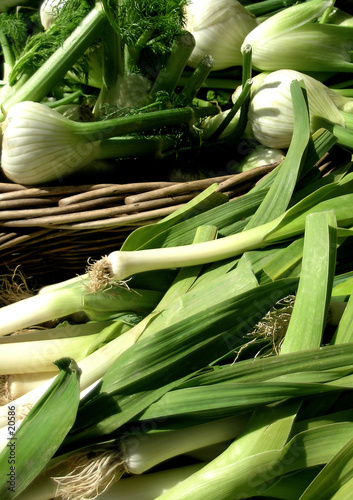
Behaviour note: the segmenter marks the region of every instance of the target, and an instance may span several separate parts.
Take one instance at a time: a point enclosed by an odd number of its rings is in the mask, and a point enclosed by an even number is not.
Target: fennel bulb
[[[313,117],[320,117],[340,126],[345,127],[344,117],[337,105],[338,101],[342,102],[341,96],[336,95],[321,82],[303,73],[292,70],[284,69],[266,74],[264,73],[254,77],[254,84],[248,112],[248,119],[250,128],[255,138],[262,144],[271,148],[287,148],[291,141],[294,125],[294,114],[290,89],[291,80],[303,80],[306,88],[311,122]],[[311,123],[312,129],[315,124]]]
[[[310,0],[284,9],[273,15],[260,24],[247,35],[243,43],[244,48],[248,43],[252,48],[252,62],[255,69],[263,71],[272,71],[284,68],[294,69],[300,71],[352,71],[351,52],[353,48],[352,33],[352,28],[345,26],[340,26],[315,22],[332,4],[332,0]]]
[[[88,123],[71,121],[56,111],[40,103],[25,100],[11,107],[2,126],[3,138],[1,166],[6,176],[14,182],[33,185],[63,178],[90,164],[97,159],[131,157],[159,153],[167,146],[174,144],[174,139],[159,136],[141,137],[118,137],[129,133],[152,129],[164,126],[186,123],[196,123],[203,116],[218,114],[218,110],[213,106],[205,108],[182,108],[142,113],[109,120]],[[114,139],[103,140],[110,137]]]
[[[47,30],[55,20],[58,12],[63,5],[67,0],[44,0],[40,8],[40,17],[41,23],[44,29]]]
[[[242,56],[240,48],[247,34],[253,30],[259,23],[256,19],[241,3],[236,0],[192,0],[185,8],[185,29],[194,35],[196,42],[196,46],[191,55],[188,61],[188,66],[195,67],[205,55],[211,55],[214,60],[214,65],[213,70],[218,70],[242,64]]]
[[[151,82],[148,78],[141,74],[135,73],[127,73],[123,75],[118,75],[116,84],[110,91],[108,97],[107,95],[103,96],[101,91],[99,95],[94,108],[94,113],[98,115],[100,114],[101,108],[107,107],[108,113],[110,105],[114,109],[121,109],[126,108],[137,109],[146,104],[148,93],[151,87]]]
[[[263,166],[281,162],[284,160],[285,156],[283,151],[277,148],[269,148],[260,144],[258,144],[245,156],[241,159],[242,160],[231,168],[236,172],[245,172],[249,170]]]
[[[96,157],[99,141],[86,142],[80,137],[74,134],[74,129],[69,126],[72,122],[56,111],[41,104],[29,101],[25,101],[12,106],[2,126],[3,135],[2,154],[2,168],[7,177],[14,182],[20,182],[24,184],[34,184],[62,178],[63,176],[73,172],[84,165],[91,163]]]

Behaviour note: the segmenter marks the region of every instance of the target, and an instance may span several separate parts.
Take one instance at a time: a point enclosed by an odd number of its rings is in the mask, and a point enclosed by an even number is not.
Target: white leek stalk
[[[72,287],[60,291],[60,294],[55,292],[36,295],[10,304],[1,308],[2,313],[5,313],[3,317],[3,322],[0,327],[0,335],[7,335],[31,326],[38,325],[54,318],[62,318],[84,309],[84,284],[78,283],[76,287]],[[25,322],[22,320],[26,317]]]
[[[226,418],[172,431],[168,431],[134,434],[130,436],[123,437],[120,442],[80,450],[69,455],[62,466],[68,465],[69,472],[53,479],[59,484],[57,494],[72,500],[79,500],[83,498],[93,498],[91,493],[104,491],[115,481],[120,479],[125,473],[132,474],[142,474],[169,459],[202,447],[234,439],[244,428],[246,421],[243,416]]]
[[[194,0],[188,2],[185,8],[185,29],[194,35],[196,42],[196,46],[189,59],[188,65],[195,68],[202,58],[207,54],[213,57],[214,61],[213,70],[218,70],[242,64],[242,56],[240,48],[247,34],[256,27],[258,23],[256,19],[241,3],[236,0]]]
[[[76,122],[69,120],[53,109],[49,108],[43,104],[25,100],[11,107],[2,126],[3,137],[2,158],[2,168],[6,176],[13,181],[23,184],[37,184],[60,179],[73,173],[97,159],[122,157],[156,153],[173,142],[159,137],[142,138],[136,137],[116,137],[129,133],[156,128],[165,125],[175,125],[188,122],[195,123],[199,117],[219,113],[214,107],[200,108],[180,108],[139,114],[138,119],[135,115],[98,122]],[[102,140],[113,136],[110,141]]]
[[[82,371],[80,382],[81,398],[87,393],[87,389],[93,387],[115,361],[120,354],[121,354],[138,340],[151,318],[148,316],[136,325],[118,336],[81,360],[77,363]],[[51,378],[18,398],[12,401],[25,415],[46,391],[55,378]],[[6,426],[7,420],[7,405],[0,406],[0,428]],[[113,324],[102,331],[102,335],[114,334],[114,329],[122,329],[120,324]],[[4,443],[0,442],[0,450]]]
[[[294,126],[294,113],[290,89],[290,85],[293,80],[303,80],[306,87],[310,117],[321,117],[341,126],[345,125],[344,118],[336,104],[342,96],[337,96],[322,83],[315,79],[303,73],[292,70],[284,69],[266,74],[264,73],[254,77],[254,90],[251,97],[248,113],[249,126],[255,138],[262,144],[271,148],[287,148],[291,142]]]
[[[255,69],[267,71],[271,71],[283,68],[288,68],[300,71],[352,71],[353,65],[351,61],[350,52],[353,48],[352,33],[351,28],[344,26],[338,26],[312,22],[321,16],[332,4],[332,0],[311,0],[289,7],[268,18],[245,37],[243,47],[250,43],[252,50],[252,61]]]
[[[339,196],[315,204],[302,206],[300,202],[280,216],[261,225],[212,241],[203,242],[191,245],[182,245],[174,247],[167,247],[156,249],[146,249],[131,251],[121,250],[112,252],[95,263],[89,273],[92,283],[92,288],[97,290],[115,282],[123,280],[140,272],[205,264],[237,256],[247,251],[254,250],[296,236],[304,231],[305,219],[308,214],[323,210],[334,210],[340,227],[348,227],[353,220],[348,211],[353,201],[353,194],[345,197],[344,206]],[[295,216],[290,220],[291,215],[296,209]],[[344,177],[346,182],[351,178]]]
[[[124,437],[121,443],[124,466],[125,470],[129,473],[136,474],[142,474],[156,465],[175,456],[183,454],[211,445],[233,439],[242,431],[246,424],[246,420],[243,415],[217,420],[174,431],[166,432],[155,432],[145,435],[135,435]]]
[[[57,375],[58,371],[53,363],[51,367],[52,371],[47,371],[28,373],[24,373],[0,376],[0,405],[2,406],[9,403],[14,400],[35,389],[35,388],[51,379]]]
[[[100,293],[90,294],[87,288],[88,282],[87,276],[83,275],[74,280],[69,280],[57,286],[50,287],[46,290],[41,291],[37,294],[9,304],[0,308],[0,336],[26,329],[55,319],[64,318],[75,313],[83,312],[85,317],[98,322],[96,333],[100,326],[105,328],[106,324],[101,322],[113,320],[121,313],[131,312],[139,315],[148,314],[156,305],[162,296],[162,292],[138,289],[132,291],[126,286],[111,287],[107,294],[105,290]],[[89,325],[76,326],[71,325],[69,331],[79,328],[83,331],[89,331]],[[49,337],[56,335],[54,331]],[[59,338],[61,332],[56,332]]]
[[[78,361],[84,358],[88,353],[96,345],[96,341],[100,338],[100,331],[110,323],[104,322],[99,322],[80,325],[73,325],[67,328],[61,327],[46,331],[47,339],[35,340],[31,334],[25,334],[0,338],[0,375],[36,373],[50,371],[54,368],[53,364],[57,359],[67,356],[71,357]],[[70,332],[70,328],[77,332],[75,337]],[[28,335],[33,338],[27,340]],[[11,342],[12,338],[16,341]],[[90,327],[88,330],[86,326]]]
[[[112,483],[106,491],[98,495],[97,500],[153,500],[203,467],[204,462],[180,467],[153,472],[137,476],[126,477]],[[21,493],[17,497],[18,500],[52,500],[56,495],[58,485],[50,476],[49,471],[41,474]],[[50,472],[59,472],[57,467]]]

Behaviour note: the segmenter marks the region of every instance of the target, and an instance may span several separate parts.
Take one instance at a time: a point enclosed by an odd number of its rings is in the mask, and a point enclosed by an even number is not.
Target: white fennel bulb
[[[311,122],[313,117],[320,117],[344,127],[344,119],[332,97],[332,92],[321,82],[301,72],[284,69],[253,77],[254,83],[248,113],[249,126],[255,138],[263,145],[276,148],[287,148],[291,141],[294,125],[294,113],[290,89],[290,85],[293,80],[303,81],[307,92],[308,103]]]
[[[270,148],[260,144],[257,144],[240,162],[231,168],[236,172],[245,172],[259,167],[281,162],[284,160],[285,156],[283,150],[276,148]]]
[[[115,105],[119,108],[129,107],[134,108],[142,107],[146,102],[148,93],[151,87],[151,81],[143,75],[135,73],[129,73],[118,77],[118,91],[116,97]]]
[[[103,115],[104,117],[105,112],[109,112],[110,108],[115,109],[122,109],[126,108],[137,109],[146,104],[148,93],[151,87],[151,81],[143,75],[135,73],[126,73],[128,74],[118,76],[116,85],[106,92],[101,92],[99,95],[94,108],[94,114],[98,116]]]
[[[215,106],[200,108],[187,107],[140,113],[138,117],[134,114],[100,121],[86,122],[70,120],[55,110],[43,104],[25,100],[11,107],[2,126],[2,151],[1,166],[4,173],[10,180],[24,184],[39,184],[50,181],[61,181],[63,177],[76,173],[81,168],[89,165],[95,160],[111,158],[115,159],[148,155],[162,154],[163,150],[175,146],[176,139],[170,135],[164,136],[159,133],[149,134],[144,137],[132,134],[137,132],[158,129],[162,126],[197,123],[203,117],[217,114],[219,110]]]
[[[1,166],[6,176],[12,181],[27,184],[35,184],[48,181],[55,179],[60,180],[64,176],[74,172],[83,165],[88,164],[96,158],[95,151],[100,141],[87,142],[81,137],[75,134],[72,126],[72,122],[56,111],[42,104],[26,100],[11,107],[2,126],[3,133]]]
[[[308,72],[319,71],[340,71],[351,72],[353,67],[351,59],[351,52],[353,48],[353,33],[351,28],[347,26],[341,26],[325,23],[315,22],[332,4],[332,0],[309,0],[288,7],[271,16],[249,33],[244,40],[243,48],[247,45],[252,46],[252,64],[255,69],[263,71],[272,71],[285,68]]]
[[[40,17],[41,23],[44,29],[47,30],[55,20],[60,9],[67,0],[45,0],[41,5],[40,10]]]
[[[241,65],[243,60],[240,48],[247,34],[253,30],[258,24],[257,20],[241,3],[236,0],[192,0],[185,8],[185,29],[193,34],[196,41],[196,45],[188,61],[188,65],[195,68],[202,58],[206,55],[212,56],[214,60],[213,70],[218,70],[234,66]]]

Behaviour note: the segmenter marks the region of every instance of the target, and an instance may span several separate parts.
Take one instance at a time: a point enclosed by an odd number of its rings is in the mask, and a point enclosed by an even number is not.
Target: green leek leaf
[[[323,500],[330,500],[335,493],[349,480],[353,479],[353,439],[350,439],[339,451],[325,466],[308,487],[300,498],[300,500],[313,500],[319,498]]]
[[[148,241],[152,240],[155,238],[162,232],[174,225],[184,220],[186,220],[220,205],[226,202],[227,198],[223,193],[217,192],[217,184],[213,184],[185,205],[155,224],[140,227],[131,233],[127,238],[122,246],[122,250],[136,250],[146,246]],[[199,226],[205,224],[197,224]]]
[[[50,387],[33,407],[0,454],[0,469],[2,473],[0,480],[0,494],[2,499],[6,500],[14,498],[42,471],[59,447],[72,426],[76,416],[79,400],[79,384],[80,370],[75,361],[70,358],[62,358],[55,363],[61,370]],[[15,414],[16,410],[10,404],[7,408]]]
[[[293,136],[285,158],[279,167],[279,171],[272,185],[260,206],[251,219],[245,229],[249,229],[256,226],[270,221],[281,215],[287,208],[291,198],[303,165],[310,136],[310,126],[308,109],[304,91],[305,91],[304,84],[294,79],[291,84],[291,94],[293,103],[294,115],[294,127]]]
[[[334,212],[316,212],[308,215],[306,219],[303,254],[302,269],[295,301],[288,327],[281,349],[281,353],[293,352],[320,346],[325,325],[331,293],[336,261],[336,246],[337,230]]]

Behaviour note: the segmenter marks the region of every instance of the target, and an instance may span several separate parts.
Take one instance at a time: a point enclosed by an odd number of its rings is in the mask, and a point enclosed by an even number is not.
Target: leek
[[[312,347],[319,347],[322,342],[322,338],[327,316],[332,287],[336,258],[337,230],[335,218],[332,212],[320,212],[307,216],[304,240],[303,259],[300,280],[290,322],[280,352],[298,351]],[[302,332],[301,336],[297,332]]]
[[[352,433],[353,429],[351,420],[341,422],[325,424],[291,436],[291,432],[294,427],[293,422],[302,401],[299,400],[266,407],[254,414],[243,434],[230,445],[227,450],[184,481],[160,496],[157,500],[186,499],[191,491],[194,499],[205,498],[218,500],[232,498],[247,498],[252,496],[263,495],[267,489],[274,493],[277,480],[289,473],[298,472],[330,462],[340,465],[342,472],[342,478],[344,482],[344,464],[334,460],[335,454],[343,456],[347,449],[350,459]],[[347,467],[347,480],[351,467],[350,461]],[[321,481],[314,479],[315,486],[319,486]]]
[[[230,440],[237,436],[244,426],[238,417],[225,418],[176,430],[160,432],[128,433],[116,442],[84,448],[61,456],[53,460],[53,467],[57,461],[66,473],[59,476],[55,474],[53,478],[58,484],[57,493],[65,497],[76,498],[86,498],[95,493],[102,491],[114,481],[119,480],[125,474],[131,474],[138,475],[150,470],[157,465],[169,459],[209,444],[214,444]]]
[[[3,406],[33,390],[38,386],[46,383],[57,375],[57,371],[52,361],[50,368],[46,371],[31,372],[27,373],[0,375],[0,405]]]
[[[353,440],[351,438],[325,466],[322,470],[315,478],[301,496],[299,500],[308,500],[316,498],[329,499],[334,498],[334,496],[346,483],[352,479],[353,475]]]
[[[100,500],[115,500],[119,498],[123,500],[153,500],[159,495],[185,479],[204,465],[196,462],[196,464],[181,466],[170,469],[170,468],[156,472],[152,472],[141,475],[135,475],[130,477],[126,477],[112,483],[106,491],[101,493],[97,498]],[[57,490],[57,483],[47,474],[44,473],[39,476],[18,496],[18,500],[49,500],[55,497]]]
[[[91,272],[92,286],[98,288],[106,286],[109,282],[120,281],[140,272],[199,264],[204,264],[237,256],[246,251],[263,247],[300,234],[304,231],[305,218],[308,213],[334,209],[339,225],[348,227],[352,224],[353,220],[349,215],[349,207],[353,200],[352,194],[348,194],[328,199],[317,204],[305,205],[315,198],[315,192],[312,196],[302,201],[274,220],[264,224],[225,238],[221,238],[215,241],[198,244],[194,246],[181,246],[173,248],[165,248],[157,250],[145,250],[130,252],[121,250],[111,253],[93,266]],[[98,275],[105,275],[106,279],[99,283]]]
[[[271,477],[271,472],[280,455],[280,451],[286,441],[299,405],[298,402],[287,402],[286,404],[278,405],[271,408],[264,408],[261,415],[254,413],[242,435],[231,444],[227,450],[184,481],[160,496],[157,500],[186,499],[191,491],[193,498],[199,499],[203,498],[223,500],[234,495],[239,498],[244,498],[261,493],[263,477]]]
[[[85,357],[79,363],[82,373],[80,380],[80,386],[82,392],[100,379],[108,368],[124,350],[135,343],[158,315],[165,308],[181,294],[185,292],[193,282],[199,271],[197,268],[189,268],[185,271],[181,271],[173,286],[168,291],[153,311],[133,327],[127,331],[125,326],[121,322],[116,321],[101,330],[98,340],[104,341],[114,338],[107,343]],[[33,390],[17,399],[17,404],[31,407],[43,393],[46,389],[50,381],[38,386]],[[203,229],[198,231],[194,238],[207,239],[214,236],[214,227]],[[2,411],[3,414],[1,424],[6,417],[6,410],[3,406]],[[50,295],[56,292],[44,293],[43,297]],[[92,350],[94,346],[91,345]]]
[[[100,332],[112,322],[89,322],[84,324],[60,326],[54,329],[44,330],[31,333],[25,333],[18,335],[1,337],[0,341],[1,349],[1,360],[0,375],[44,372],[53,370],[53,361],[64,356],[69,356],[79,361],[95,349],[95,347],[106,340],[102,336]],[[124,327],[122,323],[122,331],[124,331]]]
[[[72,285],[56,291],[55,290],[45,293],[40,293],[23,301],[15,302],[1,309],[3,313],[7,313],[7,319],[3,316],[4,323],[1,324],[0,335],[5,335],[31,326],[38,325],[52,319],[56,319],[66,317],[75,312],[85,312],[88,317],[99,321],[113,319],[124,313],[137,313],[138,317],[151,311],[163,295],[158,291],[137,289],[133,291],[126,287],[119,286],[113,288],[107,293],[90,294],[86,287],[87,281],[81,278]]]
[[[351,293],[347,303],[344,303],[344,308],[343,312],[340,316],[340,319],[332,340],[332,343],[337,344],[343,343],[350,342],[352,338],[352,333],[351,326],[352,322],[353,306],[353,293]]]

